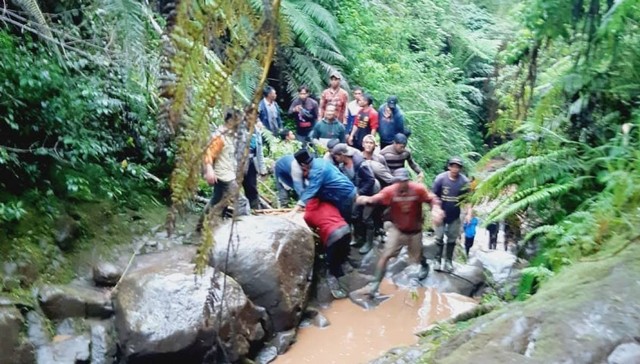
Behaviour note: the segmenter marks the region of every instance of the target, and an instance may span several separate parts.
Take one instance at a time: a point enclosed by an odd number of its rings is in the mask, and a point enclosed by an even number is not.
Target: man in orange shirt
[[[341,75],[337,72],[334,71],[331,75],[330,80],[330,87],[324,90],[321,95],[319,108],[318,121],[323,119],[326,107],[329,105],[335,106],[336,114],[336,119],[346,127],[346,115],[347,117],[346,109],[349,102],[349,97],[347,91],[346,91],[340,87],[341,79]]]
[[[423,220],[422,203],[430,203],[433,225],[440,225],[444,217],[444,213],[440,207],[441,203],[438,197],[430,192],[423,185],[409,180],[409,172],[403,167],[394,172],[394,184],[385,188],[373,196],[358,196],[355,203],[360,205],[369,204],[380,204],[389,206],[391,221],[384,223],[387,231],[387,238],[385,249],[376,266],[375,279],[372,283],[369,294],[374,295],[377,291],[384,274],[388,260],[398,254],[403,246],[407,246],[410,259],[415,263],[421,263],[421,268],[417,278],[422,279],[427,277],[429,268],[422,251],[422,228]]]

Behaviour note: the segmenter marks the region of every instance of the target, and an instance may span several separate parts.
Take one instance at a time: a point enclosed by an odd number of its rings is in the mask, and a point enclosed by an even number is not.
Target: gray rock
[[[522,276],[521,272],[528,264],[527,262],[510,253],[499,250],[493,250],[489,251],[477,251],[474,261],[479,261],[492,284],[490,285],[496,289],[496,293],[502,297],[508,296],[513,297],[517,294],[517,290]]]
[[[377,263],[378,263],[381,253],[377,246],[376,246],[363,256],[361,260],[360,266],[358,269],[359,272],[363,274],[372,275],[375,273]]]
[[[0,341],[0,363],[12,364],[29,363],[29,355],[32,349],[30,344],[22,340],[21,336],[21,332],[24,326],[24,320],[20,312],[16,308],[9,306],[2,306],[0,309],[0,331],[2,338]]]
[[[56,326],[56,335],[61,336],[73,336],[77,334],[76,330],[77,322],[75,322],[73,318],[66,318],[58,323]]]
[[[267,364],[273,361],[277,358],[278,354],[278,349],[274,346],[267,346],[261,350],[258,354],[254,360],[255,364]]]
[[[46,322],[44,317],[39,314],[35,311],[29,311],[26,315],[28,326],[27,335],[30,342],[37,348],[38,348],[47,344],[51,341],[46,327]]]
[[[109,321],[94,321],[90,322],[91,352],[91,364],[110,364],[115,363],[117,348],[115,338],[115,329],[112,321],[108,320]]]
[[[366,275],[361,273],[357,271],[354,271],[340,278],[339,280],[343,287],[349,292],[354,291],[366,286],[368,284],[375,278],[370,275]]]
[[[38,295],[38,300],[41,307],[46,316],[51,319],[62,319],[70,317],[86,317],[107,318],[113,314],[113,310],[108,292],[97,289],[92,287],[88,287],[77,284],[71,285],[50,285],[40,288]]]
[[[331,324],[329,320],[323,315],[320,313],[314,317],[312,322],[314,326],[321,328],[323,328],[328,326]]]
[[[55,223],[54,238],[57,245],[64,251],[69,250],[72,246],[73,242],[78,235],[80,228],[80,223],[68,215],[63,215],[56,219]]]
[[[278,355],[284,354],[288,349],[295,341],[296,335],[296,330],[294,329],[276,333],[273,339],[269,342],[269,346],[275,347],[277,351]]]
[[[89,363],[90,357],[90,339],[88,335],[78,336],[65,336],[56,336],[51,343],[45,346],[38,348],[36,355],[36,364],[66,364]]]
[[[604,255],[597,260],[577,263],[565,269],[543,285],[538,292],[525,302],[512,303],[502,309],[494,311],[476,320],[469,329],[453,337],[441,346],[436,353],[436,361],[444,364],[489,361],[498,363],[517,362],[560,363],[604,363],[621,343],[628,343],[630,339],[640,337],[640,301],[640,285],[637,280],[640,275],[640,244],[631,244],[618,255]]]
[[[217,229],[214,234],[215,246],[211,254],[210,264],[234,278],[242,287],[247,296],[256,304],[265,308],[270,317],[272,325],[268,332],[284,331],[296,327],[299,322],[307,301],[314,259],[314,242],[310,230],[283,217],[271,216],[247,216],[239,219],[236,223],[228,257],[226,252],[231,231],[230,222]],[[225,268],[225,262],[228,258],[228,264]]]
[[[100,262],[94,266],[92,271],[93,275],[93,280],[97,286],[115,286],[123,273],[123,269],[113,264],[105,262]]]
[[[215,332],[219,333],[227,358],[232,361],[236,361],[248,353],[251,342],[260,340],[264,334],[260,322],[265,313],[251,303],[244,294],[240,286],[231,278],[221,273],[216,274],[212,284],[213,269],[208,268],[202,277],[193,275],[194,265],[185,259],[176,259],[177,256],[184,255],[184,249],[140,256],[138,267],[126,275],[121,282],[114,298],[115,314],[115,322],[119,345],[123,354],[130,358],[138,358],[184,352],[192,358],[202,358],[207,350],[214,346]],[[195,249],[188,249],[191,254],[195,253]],[[221,297],[224,302],[221,309]],[[223,285],[225,290],[223,295],[222,290]]]
[[[631,343],[625,343],[617,346],[613,352],[608,356],[607,363],[610,364],[640,364],[640,345],[636,341]]]

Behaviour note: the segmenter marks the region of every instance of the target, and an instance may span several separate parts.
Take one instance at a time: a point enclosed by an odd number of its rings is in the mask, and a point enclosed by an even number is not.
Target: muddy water
[[[311,327],[301,328],[298,332],[297,342],[283,355],[278,357],[274,363],[281,364],[315,363],[320,364],[344,364],[365,363],[380,356],[393,347],[415,344],[419,338],[413,334],[425,329],[436,321],[449,318],[474,307],[477,303],[470,298],[455,294],[441,294],[434,290],[421,288],[416,295],[407,290],[401,290],[385,281],[379,291],[384,295],[392,296],[374,309],[367,311],[354,304],[348,299],[333,302],[331,307],[322,311],[331,324],[324,328]]]

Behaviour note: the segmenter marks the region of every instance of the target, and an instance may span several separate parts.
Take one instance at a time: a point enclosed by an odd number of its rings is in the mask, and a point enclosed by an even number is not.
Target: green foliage
[[[525,273],[521,288],[521,299],[530,293],[552,273],[586,256],[607,250],[610,241],[633,240],[640,234],[638,214],[640,191],[637,187],[640,174],[640,109],[640,82],[638,48],[640,44],[640,5],[637,1],[601,2],[530,0],[522,14],[524,28],[501,57],[504,62],[518,65],[519,71],[511,74],[512,79],[502,79],[502,122],[509,123],[513,139],[491,151],[483,161],[488,162],[495,157],[507,158],[511,162],[480,183],[476,191],[475,202],[487,197],[501,201],[487,220],[498,220],[519,214],[527,217],[530,227],[524,240],[537,239],[544,246],[540,258]]]
[[[385,102],[389,95],[397,95],[412,135],[409,139],[409,146],[419,164],[426,168],[429,178],[441,172],[446,160],[453,155],[471,156],[471,152],[481,143],[477,126],[482,118],[480,114],[484,101],[480,87],[492,70],[492,61],[501,39],[500,28],[490,14],[470,2],[421,0],[408,2],[382,2],[372,3],[355,0],[342,1],[336,10],[341,26],[339,44],[349,61],[345,67],[349,82],[360,86],[373,95],[377,106]],[[477,146],[471,143],[473,137]]]

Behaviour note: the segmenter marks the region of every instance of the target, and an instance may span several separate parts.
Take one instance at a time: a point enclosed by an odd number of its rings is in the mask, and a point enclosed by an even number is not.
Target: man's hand
[[[207,165],[204,177],[207,182],[209,185],[213,185],[216,184],[217,180],[217,178],[213,169],[211,165]]]
[[[431,219],[434,226],[438,226],[442,224],[445,216],[444,212],[440,206],[433,206],[431,210]]]
[[[349,135],[347,139],[347,144],[349,145],[353,145],[353,139],[352,135]]]
[[[296,215],[302,208],[300,205],[296,204],[292,210],[288,213],[286,214],[286,218],[290,220],[292,220]]]
[[[370,199],[370,197],[368,196],[358,196],[356,199],[356,204],[361,205],[365,205],[369,203]]]

